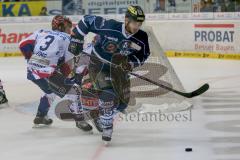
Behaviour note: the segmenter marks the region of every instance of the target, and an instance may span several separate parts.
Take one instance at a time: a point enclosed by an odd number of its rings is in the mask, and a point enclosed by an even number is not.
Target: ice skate
[[[95,118],[97,119],[93,119],[92,122],[95,127],[99,132],[103,132],[102,126],[99,118]]]
[[[76,121],[76,127],[80,129],[85,132],[93,133],[92,130],[93,129],[92,126],[85,121]]]
[[[112,127],[110,128],[103,129],[102,138],[102,142],[103,140],[104,145],[108,146],[111,140],[113,129]]]
[[[33,122],[34,124],[33,128],[39,128],[49,126],[53,123],[53,121],[50,117],[49,119],[48,116],[40,117],[41,116],[36,116]]]

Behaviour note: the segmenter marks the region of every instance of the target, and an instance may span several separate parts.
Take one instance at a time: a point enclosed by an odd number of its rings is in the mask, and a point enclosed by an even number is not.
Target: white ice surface
[[[191,117],[191,121],[183,122],[171,122],[165,121],[149,122],[145,122],[121,120],[116,121],[114,130],[113,139],[109,147],[102,146],[100,135],[95,129],[93,135],[86,134],[75,128],[74,123],[61,121],[55,118],[52,127],[39,129],[32,129],[32,122],[37,106],[37,101],[42,94],[37,87],[30,82],[26,80],[25,61],[21,58],[0,58],[0,75],[9,100],[10,107],[0,109],[0,160],[81,160],[186,160],[234,160],[240,158],[240,109],[235,106],[240,106],[240,61],[222,60],[172,58],[170,60],[185,88],[189,91],[195,89],[203,83],[209,82],[211,87],[210,91],[203,96],[194,99],[194,108],[191,113]],[[211,108],[210,105],[221,106],[222,104],[227,106],[224,108]],[[185,152],[186,147],[192,147],[194,152]],[[187,111],[180,114],[190,114],[190,111]],[[216,94],[224,91],[224,95]],[[236,123],[236,127],[231,125]]]

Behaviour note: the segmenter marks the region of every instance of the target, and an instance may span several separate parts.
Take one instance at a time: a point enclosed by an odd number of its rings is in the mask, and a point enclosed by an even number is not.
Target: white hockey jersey
[[[46,78],[50,76],[54,71],[60,59],[64,59],[65,63],[66,62],[74,57],[73,56],[69,51],[68,53],[68,48],[70,41],[70,36],[67,34],[63,32],[48,30],[40,30],[35,32],[31,35],[25,39],[20,42],[20,46],[19,46],[24,55],[28,55],[30,51],[31,52],[32,52],[30,57],[29,55],[28,64],[28,72],[31,72],[34,78],[37,79]],[[24,57],[27,59],[27,56]]]

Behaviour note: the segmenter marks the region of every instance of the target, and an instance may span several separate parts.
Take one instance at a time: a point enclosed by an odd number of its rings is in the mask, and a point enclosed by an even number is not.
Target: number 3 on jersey
[[[40,50],[45,51],[49,48],[50,44],[54,41],[54,36],[50,35],[46,36],[44,40],[45,40],[45,41],[44,45],[40,46]]]

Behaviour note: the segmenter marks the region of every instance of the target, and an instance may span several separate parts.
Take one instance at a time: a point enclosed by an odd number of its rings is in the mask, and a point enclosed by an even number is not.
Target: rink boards
[[[147,20],[144,25],[152,27],[153,32],[161,46],[167,56],[172,57],[206,58],[229,59],[233,59],[240,60],[240,40],[238,35],[240,34],[240,16],[238,12],[234,13],[193,13],[171,14],[147,14]],[[33,32],[39,29],[50,29],[51,16],[47,17],[0,17],[0,57],[21,56],[18,47],[18,43]],[[125,17],[122,15],[105,15],[106,18],[112,18],[121,20]],[[71,16],[70,18],[76,23],[80,19],[83,17],[79,16]],[[87,37],[87,42],[91,41],[93,34]]]

